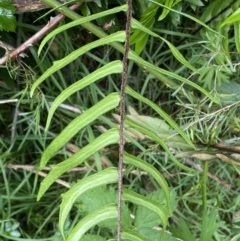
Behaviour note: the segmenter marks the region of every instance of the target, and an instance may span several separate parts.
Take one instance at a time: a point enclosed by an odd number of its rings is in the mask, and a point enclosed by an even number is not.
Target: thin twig
[[[13,121],[11,129],[11,143],[13,143],[16,137],[17,127],[17,123],[19,111],[19,107],[17,104],[14,111]]]
[[[24,164],[26,165],[20,164],[9,164],[7,167],[10,169],[15,169],[13,170],[22,169],[29,171],[36,170],[36,167],[34,165],[30,165]],[[90,170],[86,167],[75,167],[77,168],[73,168],[67,172],[73,172],[86,171]],[[51,169],[51,167],[47,167],[49,166],[45,167],[41,170],[47,171],[50,171]]]
[[[37,171],[36,167],[32,165],[26,165],[14,164],[10,164],[6,167],[13,170],[15,170],[22,169],[31,172],[33,172],[39,175],[39,176],[46,177],[48,174],[44,172],[40,171]],[[88,171],[90,170],[86,167],[75,167],[77,168],[73,168],[67,172],[70,172],[68,173],[75,172],[84,171]],[[65,187],[70,188],[70,187],[69,183],[60,179],[56,179],[54,182],[59,184]],[[130,173],[137,176],[140,175],[144,175],[148,176],[148,173],[143,171],[136,170],[132,170]],[[50,171],[51,169],[51,167],[44,167],[43,170],[46,171]],[[122,170],[125,171],[125,169]]]
[[[49,22],[43,28],[30,38],[21,45],[14,50],[7,56],[2,57],[0,60],[0,65],[6,64],[5,63],[9,60],[16,60],[19,55],[25,51],[36,42],[41,39],[41,38],[61,21],[65,18],[65,15],[61,14],[59,14],[55,17],[51,18]],[[78,8],[82,3],[76,3],[69,8],[72,10],[74,10]]]
[[[120,119],[119,134],[120,138],[119,147],[119,154],[118,175],[118,209],[117,207],[118,213],[118,220],[117,239],[119,241],[121,241],[121,234],[122,228],[121,221],[121,217],[122,211],[121,213],[122,201],[122,188],[123,170],[123,166],[124,144],[124,130],[125,108],[125,90],[127,82],[128,66],[128,55],[130,47],[130,36],[132,12],[132,0],[127,0],[128,8],[127,14],[126,29],[125,28],[126,35],[126,39],[124,53],[122,61],[123,63],[123,69],[121,85],[120,102]]]
[[[24,170],[33,172],[40,176],[45,177],[49,174],[46,173],[41,171],[36,170],[36,168],[34,166],[30,165],[21,165],[9,164],[8,167],[10,169],[16,170],[18,169],[22,169]],[[69,183],[60,179],[56,179],[55,182],[65,187],[70,188],[70,187]]]
[[[9,99],[5,100],[0,100],[0,104],[13,103],[18,102],[18,99]]]
[[[232,153],[240,153],[240,146],[229,145],[222,143],[217,143],[212,145],[211,146],[211,147],[226,151]]]

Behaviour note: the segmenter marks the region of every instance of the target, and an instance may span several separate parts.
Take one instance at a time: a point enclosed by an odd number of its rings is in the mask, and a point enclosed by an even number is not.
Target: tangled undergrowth
[[[215,240],[219,241],[239,239],[240,224],[239,202],[240,119],[239,106],[240,102],[239,63],[239,48],[236,37],[238,22],[223,24],[238,7],[238,1],[233,4],[213,0],[208,2],[198,1],[180,1],[170,7],[175,11],[171,11],[160,21],[156,21],[148,26],[144,19],[144,14],[151,8],[147,0],[134,4],[134,17],[160,37],[170,42],[184,57],[187,63],[176,57],[166,41],[150,35],[143,36],[140,42],[136,41],[138,34],[133,27],[131,48],[135,51],[146,61],[175,75],[162,76],[156,77],[146,69],[140,67],[133,58],[129,62],[129,71],[127,105],[126,139],[125,150],[128,154],[142,159],[160,172],[168,183],[170,196],[172,213],[166,230],[170,233],[168,240],[200,241]],[[48,42],[39,56],[39,42],[29,48],[27,57],[17,62],[8,62],[0,70],[0,115],[1,121],[0,190],[0,208],[1,212],[0,234],[1,240],[63,240],[58,224],[59,220],[59,205],[62,199],[61,194],[68,191],[78,181],[111,167],[118,166],[118,143],[113,143],[100,149],[79,165],[64,173],[45,193],[40,201],[36,202],[40,184],[49,172],[50,168],[73,156],[119,123],[119,108],[115,108],[84,127],[61,148],[41,171],[37,170],[44,151],[71,121],[95,105],[112,92],[120,92],[120,75],[116,73],[107,75],[98,82],[94,82],[69,96],[57,108],[47,129],[46,125],[50,107],[56,98],[75,82],[114,60],[122,59],[122,52],[107,44],[91,49],[51,75],[34,90],[32,99],[30,92],[35,81],[52,66],[52,62],[61,60],[77,49],[98,39],[93,33],[78,25],[57,35]],[[125,170],[124,187],[153,199],[161,196],[159,183],[148,172],[126,165]],[[77,200],[64,225],[64,232],[67,236],[80,219],[93,210],[89,210],[87,203],[101,197],[109,196],[109,202],[114,199],[116,184],[110,187],[104,187]],[[26,13],[17,26],[18,35],[25,41],[49,21],[49,14],[38,20],[35,25],[29,24],[48,11]],[[115,33],[124,28],[125,12],[119,12],[93,20],[94,24],[104,29],[105,33]],[[92,14],[111,9],[124,2],[105,1],[102,5],[92,2],[84,5],[77,11],[82,15]],[[109,223],[90,229],[88,240],[99,240],[94,235],[99,234],[106,240],[112,238],[115,233],[109,227]],[[147,211],[130,204],[123,207],[131,213],[132,221],[139,230],[142,224],[140,218]],[[140,131],[138,126],[133,126],[133,122],[155,134],[168,146],[169,153],[151,136]],[[194,147],[166,121],[167,116],[182,129]],[[13,33],[2,32],[1,39],[16,45]],[[143,96],[163,110],[161,116],[142,99]],[[188,171],[180,167],[171,159],[171,155],[191,170]],[[153,14],[155,8],[149,12],[159,18],[163,8],[159,6]],[[207,24],[208,29],[188,16],[192,16]],[[163,228],[153,223],[155,230]],[[66,19],[61,24],[68,23],[72,20]],[[106,204],[107,200],[101,200],[102,204]],[[183,82],[181,77],[190,82]],[[198,86],[202,87],[207,96]]]

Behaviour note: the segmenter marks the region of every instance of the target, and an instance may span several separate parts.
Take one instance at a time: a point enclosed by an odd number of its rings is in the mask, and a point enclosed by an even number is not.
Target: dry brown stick
[[[60,179],[56,179],[55,182],[65,187],[70,188],[70,187],[69,183]],[[47,174],[41,171],[32,170],[32,171],[40,176],[45,177],[49,174]]]
[[[32,165],[31,165],[15,164],[9,164],[7,167],[10,169],[18,170],[16,169],[22,169],[26,170],[31,171],[36,169],[36,167]],[[86,171],[89,169],[86,167],[75,167],[77,168],[73,168],[67,172],[73,172]],[[50,171],[51,169],[51,167],[44,167],[43,170],[46,171]]]
[[[226,145],[228,144],[220,143],[215,143],[217,144],[213,144],[212,147],[222,150],[229,151],[227,152],[234,153],[240,153],[240,146]]]
[[[239,161],[235,161],[228,157],[224,155],[219,153],[220,154],[216,154],[217,157],[221,160],[229,164],[233,165],[240,166],[240,162]]]
[[[18,47],[12,51],[9,55],[5,56],[0,59],[0,65],[6,64],[5,63],[9,60],[16,60],[19,55],[25,51],[36,42],[41,39],[41,38],[61,21],[65,18],[65,15],[61,14],[58,14],[57,16],[50,19],[46,26],[45,26],[39,31],[26,41]],[[82,3],[76,3],[69,8],[72,10],[74,10],[78,8],[81,4]]]
[[[15,170],[22,169],[29,171],[37,170],[35,169],[37,168],[33,165],[23,164],[9,164],[7,167],[7,168]],[[75,167],[68,171],[68,173],[73,172],[85,171],[89,171],[89,168],[85,167]],[[136,176],[139,175],[144,176],[148,176],[148,173],[144,171],[134,170],[130,171],[130,173]],[[42,169],[42,170],[46,171],[50,171],[51,169],[51,167],[47,166]],[[171,175],[167,175],[167,178],[171,177],[169,176]],[[127,169],[123,169],[124,172]]]
[[[46,173],[41,171],[36,170],[34,166],[28,165],[20,165],[10,164],[7,166],[9,169],[13,169],[16,170],[20,168],[26,170],[26,171],[30,171],[35,173],[40,176],[45,177],[49,174]],[[55,182],[60,184],[60,185],[64,186],[68,188],[70,188],[70,187],[69,183],[60,179],[56,179]]]
[[[44,172],[40,171],[37,171],[35,166],[31,165],[25,165],[13,164],[9,164],[7,167],[7,168],[15,170],[22,169],[30,172],[30,171],[35,173],[39,175],[39,176],[46,177],[48,174]],[[69,183],[60,179],[56,179],[55,182],[65,187],[70,188],[70,187]],[[70,170],[67,172],[75,172],[84,171],[88,171],[88,168],[86,167],[78,167]],[[148,175],[148,173],[143,171],[133,170],[130,173],[134,175]],[[43,170],[49,171],[52,169],[49,167],[44,167]],[[124,168],[123,170],[125,170]]]

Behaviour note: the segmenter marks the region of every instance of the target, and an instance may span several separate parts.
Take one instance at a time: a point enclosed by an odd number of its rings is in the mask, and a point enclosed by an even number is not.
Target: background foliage
[[[239,234],[239,98],[240,86],[238,82],[239,40],[239,1],[222,1],[218,0],[204,1],[142,0],[133,2],[134,15],[132,20],[131,49],[129,56],[129,74],[126,105],[128,113],[125,123],[125,135],[126,139],[124,161],[125,169],[123,183],[122,240],[182,240],[186,241],[201,240],[239,240]],[[58,27],[28,49],[28,57],[8,62],[0,68],[0,90],[1,146],[0,165],[1,173],[0,212],[1,216],[0,235],[2,240],[63,240],[64,235],[68,240],[112,240],[116,237],[116,217],[118,149],[119,93],[121,81],[123,44],[125,40],[126,1],[109,1],[84,2],[75,13],[61,6],[62,11],[68,16]],[[3,21],[6,15],[2,14],[0,21],[2,26],[1,41],[14,46],[19,46],[19,35],[23,43],[45,25],[53,14],[43,10],[35,13],[26,13],[15,22],[13,15],[11,25]],[[0,8],[11,9],[15,11],[9,1],[1,1]],[[53,8],[59,6],[58,1],[44,1]],[[2,48],[2,55],[8,55],[10,49]]]

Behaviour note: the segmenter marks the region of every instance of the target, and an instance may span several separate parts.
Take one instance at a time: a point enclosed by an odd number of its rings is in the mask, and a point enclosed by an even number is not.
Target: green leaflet
[[[136,193],[130,190],[124,188],[122,197],[124,201],[128,201],[135,204],[143,206],[156,213],[161,221],[164,229],[165,228],[166,228],[168,220],[168,216],[167,211],[166,211],[164,206],[159,204],[158,202],[154,201]]]
[[[240,9],[238,9],[233,13],[226,19],[221,23],[220,27],[222,27],[226,25],[227,24],[229,24],[237,22],[240,20]]]
[[[105,220],[113,218],[117,218],[118,213],[117,212],[117,208],[115,204],[111,204],[103,207],[93,212],[82,219],[78,223],[73,229],[70,233],[66,240],[67,241],[75,241],[80,240],[83,235],[91,228],[93,227],[100,222],[104,221]]]
[[[116,144],[119,140],[119,134],[117,129],[111,129],[106,132],[84,147],[78,152],[73,155],[69,158],[52,167],[51,171],[49,173],[44,179],[41,183],[37,198],[37,200],[39,200],[47,190],[54,182],[54,181],[64,173],[79,165],[85,161],[96,152],[105,147],[111,144]]]
[[[53,115],[58,106],[64,101],[71,95],[76,92],[82,89],[100,79],[108,75],[115,73],[121,73],[123,68],[122,66],[122,62],[118,60],[109,63],[99,69],[98,69],[92,73],[74,83],[63,91],[54,101],[51,106],[48,116],[45,131],[45,133],[48,129]]]
[[[122,233],[122,238],[125,239],[133,241],[151,241],[151,240],[140,234],[134,231],[129,229],[123,228]]]
[[[102,100],[86,111],[69,123],[61,132],[50,144],[45,150],[42,155],[40,163],[40,169],[42,169],[47,163],[52,156],[72,138],[72,137],[78,133],[81,129],[89,124],[108,111],[117,107],[119,103],[120,99],[119,94],[117,93],[112,93],[107,96]]]
[[[44,46],[51,38],[60,33],[72,27],[77,26],[78,26],[84,23],[89,22],[98,18],[99,18],[112,14],[122,11],[127,11],[127,6],[126,4],[121,6],[95,14],[91,15],[92,16],[83,17],[77,20],[75,20],[69,23],[59,27],[47,35],[42,41],[39,47],[38,52],[38,54],[39,56]]]
[[[190,64],[183,56],[178,50],[178,49],[173,46],[169,41],[161,37],[157,34],[153,32],[149,29],[147,28],[138,21],[134,19],[132,19],[131,23],[131,27],[135,29],[138,29],[148,34],[161,39],[162,40],[167,44],[175,58],[181,63],[187,67],[195,72],[197,72],[197,69]]]
[[[166,113],[158,106],[154,103],[136,92],[133,90],[128,86],[126,88],[126,93],[139,100],[143,102],[155,110],[165,121],[169,123],[169,125],[173,128],[180,134],[190,147],[195,148],[193,144],[189,138],[184,132],[170,116]]]
[[[165,194],[168,206],[169,214],[171,213],[170,206],[170,196],[169,187],[165,179],[157,169],[150,164],[140,159],[125,152],[124,155],[124,163],[133,165],[134,166],[140,168],[145,171],[149,173],[159,184],[163,190],[163,191]]]
[[[164,8],[166,8],[166,9],[179,14],[184,16],[190,19],[191,19],[199,24],[203,26],[209,30],[215,33],[216,34],[221,36],[218,32],[212,29],[207,25],[201,21],[196,18],[191,16],[192,15],[186,14],[184,13],[173,9],[168,7],[165,5],[159,3],[153,0],[148,0]]]
[[[166,152],[174,163],[179,167],[187,171],[192,171],[192,169],[180,163],[176,158],[169,150],[167,146],[163,140],[157,136],[157,135],[147,128],[129,119],[126,119],[125,122],[128,125],[141,132],[146,135],[150,137],[154,140],[161,145]]]
[[[159,16],[158,21],[160,21],[164,19],[167,15],[169,13],[169,9],[164,8],[161,15]],[[174,0],[166,0],[165,2],[165,6],[166,6],[170,8],[171,8],[174,2]]]
[[[111,183],[117,183],[118,179],[118,173],[117,168],[109,168],[92,175],[85,178],[81,180],[71,187],[71,189],[62,195],[62,202],[60,206],[59,224],[59,228],[64,238],[64,225],[68,215],[74,203],[78,197],[86,191],[93,188]]]
[[[104,45],[114,42],[124,42],[126,37],[125,33],[124,31],[120,31],[113,34],[107,36],[95,41],[88,44],[72,52],[67,56],[60,60],[54,62],[52,66],[39,77],[33,84],[30,92],[30,96],[32,97],[37,86],[41,84],[44,80],[60,69],[64,67],[68,64],[70,63],[83,54],[90,51],[91,49]]]
[[[130,51],[129,54],[128,58],[136,62],[137,63],[141,64],[141,66],[145,68],[147,71],[152,72],[152,70],[155,71],[161,75],[158,78],[166,84],[168,85],[168,80],[165,80],[164,77],[165,75],[180,80],[180,81],[193,87],[201,92],[208,97],[209,97],[209,99],[215,103],[219,103],[218,100],[209,93],[203,88],[191,81],[179,75],[169,71],[162,69],[151,64],[141,58],[135,53],[132,51]],[[162,74],[164,75],[162,78]],[[170,85],[172,84],[169,85],[172,87],[174,87]]]

